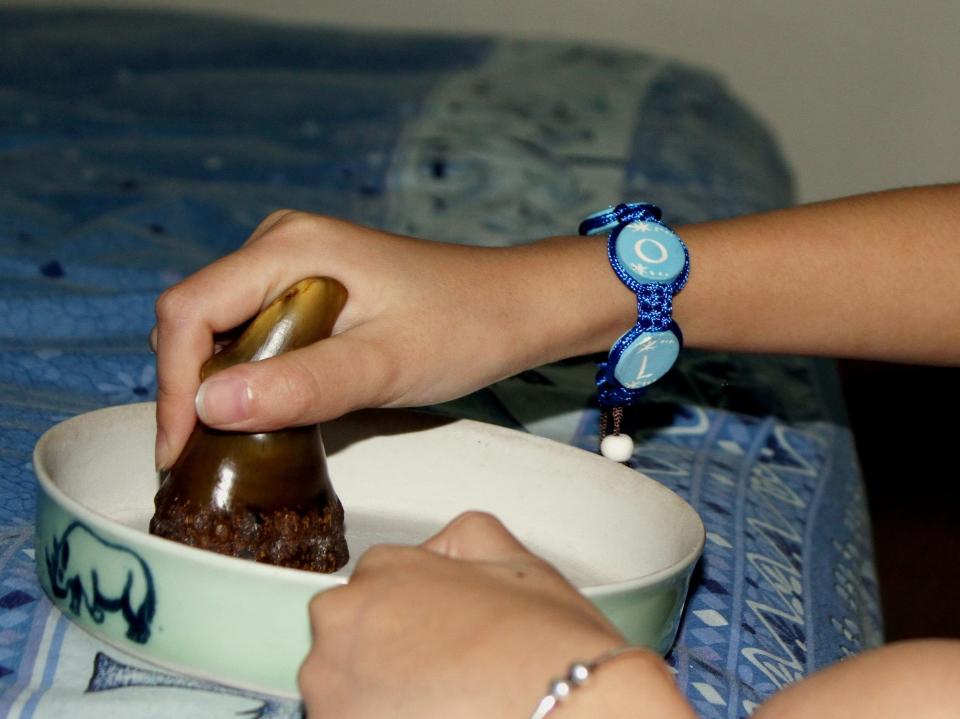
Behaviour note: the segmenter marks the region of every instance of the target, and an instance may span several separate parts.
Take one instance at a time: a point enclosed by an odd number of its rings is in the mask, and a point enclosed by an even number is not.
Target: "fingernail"
[[[251,393],[249,386],[245,381],[237,379],[223,379],[211,378],[201,384],[195,399],[195,403],[198,416],[206,424],[210,426],[220,426],[234,424],[248,418],[250,409]]]
[[[155,458],[155,467],[157,471],[161,471],[167,467],[169,453],[165,431],[161,428],[158,428],[156,437]]]

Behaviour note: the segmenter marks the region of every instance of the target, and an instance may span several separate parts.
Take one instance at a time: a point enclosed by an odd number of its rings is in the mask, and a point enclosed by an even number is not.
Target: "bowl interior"
[[[653,582],[693,564],[703,544],[703,525],[696,513],[675,494],[637,472],[587,452],[514,431],[465,420],[454,421],[416,412],[382,410],[357,413],[323,426],[331,478],[345,508],[351,563],[329,579],[343,582],[364,550],[374,542],[413,543],[423,541],[463,510],[476,509],[493,512],[530,548],[544,556],[588,595],[617,585]],[[153,467],[154,409],[153,403],[112,407],[68,420],[50,431],[38,446],[36,459],[39,479],[65,505],[91,522],[124,527],[137,542],[173,544],[146,534],[158,481]],[[176,545],[186,561],[211,561],[210,553]],[[266,568],[243,560],[215,557],[256,572]]]

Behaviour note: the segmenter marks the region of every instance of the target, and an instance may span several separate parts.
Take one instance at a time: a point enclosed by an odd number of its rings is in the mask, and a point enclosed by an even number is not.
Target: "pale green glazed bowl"
[[[316,592],[347,581],[356,558],[374,542],[420,543],[463,510],[478,509],[494,513],[531,548],[545,556],[609,616],[631,641],[665,652],[673,642],[692,571],[704,545],[704,526],[695,511],[676,495],[645,476],[599,456],[555,442],[491,425],[400,411],[362,412],[323,426],[330,474],[345,508],[352,561],[338,573],[326,575],[273,567],[191,548],[147,534],[158,479],[153,467],[154,403],[110,407],[73,418],[53,427],[38,442],[33,459],[39,483],[36,558],[41,585],[57,607],[84,629],[131,654],[164,667],[250,690],[297,697],[296,674],[311,642],[306,604]]]

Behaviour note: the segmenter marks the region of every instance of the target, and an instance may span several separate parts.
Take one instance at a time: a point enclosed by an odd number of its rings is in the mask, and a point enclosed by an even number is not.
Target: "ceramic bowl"
[[[358,413],[323,426],[330,474],[345,509],[351,563],[335,574],[325,575],[269,566],[184,546],[147,534],[158,479],[152,464],[155,429],[153,402],[107,408],[72,418],[50,429],[37,444],[34,461],[39,484],[36,557],[38,574],[44,590],[59,609],[87,631],[137,657],[171,669],[255,691],[296,697],[296,672],[311,642],[306,606],[314,593],[347,581],[356,558],[373,542],[410,543],[422,542],[463,510],[478,509],[494,513],[529,547],[549,559],[633,641],[666,652],[674,638],[692,570],[703,548],[704,527],[694,509],[652,479],[597,455],[534,436],[486,424],[395,410]]]

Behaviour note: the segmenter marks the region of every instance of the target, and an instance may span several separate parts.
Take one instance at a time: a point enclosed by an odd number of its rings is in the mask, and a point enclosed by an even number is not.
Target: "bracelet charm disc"
[[[626,344],[614,366],[613,376],[620,384],[629,389],[637,389],[648,386],[662,377],[674,364],[680,352],[680,341],[676,334],[669,329],[661,332],[643,332],[635,339]]]

